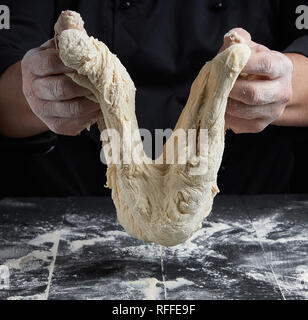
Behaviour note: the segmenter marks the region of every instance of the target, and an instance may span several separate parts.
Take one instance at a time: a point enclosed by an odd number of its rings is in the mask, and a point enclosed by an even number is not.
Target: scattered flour
[[[184,259],[189,258],[192,256],[200,255],[202,252],[202,256],[206,255],[221,259],[226,259],[226,257],[216,252],[205,247],[204,245],[210,246],[209,239],[216,233],[221,231],[228,230],[233,226],[222,223],[216,223],[212,222],[208,224],[210,225],[201,229],[194,234],[192,238],[188,240],[184,243],[177,246],[172,247],[164,248],[166,256],[172,256],[180,259]],[[144,244],[142,245],[130,246],[123,248],[126,252],[135,257],[139,257],[151,259],[160,256],[160,250],[158,245],[152,244]]]
[[[276,271],[275,274],[276,278],[279,282],[280,289],[286,294],[290,293],[293,295],[295,294],[304,298],[304,299],[308,299],[308,265],[301,265],[296,268],[295,273],[285,272],[290,275],[282,274],[278,274]],[[272,277],[270,272],[259,270],[261,271],[252,271],[246,272],[246,276],[257,281],[261,281],[267,283],[272,283]]]
[[[270,239],[269,236],[273,231],[279,231],[280,222],[275,219],[282,217],[280,213],[276,213],[275,215],[270,217],[262,218],[257,219],[252,222],[256,232],[258,240],[262,243],[276,243],[285,244],[291,242],[308,242],[308,236],[298,234],[293,236],[284,236],[280,238],[276,239]],[[238,239],[245,242],[253,242],[257,239],[244,235]]]
[[[91,239],[83,240],[76,240],[71,242],[70,245],[70,249],[72,252],[76,252],[85,246],[90,246],[100,242],[114,241],[117,239],[113,236],[109,236],[111,237],[100,237]]]
[[[24,268],[27,264],[33,263],[34,260],[40,260],[46,262],[50,262],[52,257],[52,256],[51,252],[45,251],[32,251],[31,253],[27,254],[27,255],[17,259],[11,259],[6,262],[5,265],[11,269],[20,269]]]
[[[144,296],[144,300],[159,300],[163,291],[162,287],[158,287],[157,285],[159,285],[166,286],[167,290],[174,290],[179,288],[183,286],[190,286],[195,284],[191,281],[187,280],[183,278],[177,278],[176,280],[168,281],[162,282],[164,281],[160,281],[155,278],[144,278],[146,279],[141,279],[136,281],[124,282],[124,285],[128,286],[141,291]]]
[[[265,274],[264,274],[260,272],[251,271],[246,273],[246,276],[252,279],[257,281],[268,282],[270,278],[270,274],[269,272],[265,272]]]
[[[38,294],[30,296],[13,296],[8,298],[7,300],[20,301],[24,300],[25,301],[36,300],[40,301],[44,300],[48,300],[46,298],[46,294],[44,293],[42,294]]]
[[[275,221],[278,216],[280,216],[279,214],[275,214],[274,216],[264,218],[256,220],[255,220],[252,222],[254,226],[259,240],[262,240],[267,239],[268,235],[277,227],[279,223],[276,221]]]
[[[208,227],[204,228],[207,237],[211,237],[212,236],[216,233],[222,231],[227,230],[232,228],[233,227],[229,225],[224,223],[210,223],[210,227]]]
[[[297,286],[304,294],[306,299],[308,299],[308,265],[301,265],[296,268],[296,274]]]
[[[41,246],[42,244],[49,243],[53,243],[59,240],[59,238],[60,238],[65,235],[71,234],[71,231],[66,229],[60,229],[62,230],[58,230],[40,235],[37,237],[29,241],[28,244],[36,246]]]
[[[13,268],[23,268],[25,264],[36,259],[50,262],[48,269],[49,273],[47,281],[47,285],[46,289],[42,294],[30,296],[16,296],[8,298],[10,300],[47,300],[49,295],[50,288],[55,266],[55,263],[59,245],[60,240],[63,235],[70,233],[67,229],[62,229],[40,235],[37,237],[29,241],[28,244],[35,246],[40,246],[46,243],[52,243],[52,248],[48,251],[34,251],[27,255],[18,259],[12,259],[7,261],[7,264]]]
[[[109,231],[105,232],[105,235],[108,236],[112,236],[117,237],[115,236],[127,237],[131,238],[131,236],[126,232],[118,230],[112,230],[114,231]]]

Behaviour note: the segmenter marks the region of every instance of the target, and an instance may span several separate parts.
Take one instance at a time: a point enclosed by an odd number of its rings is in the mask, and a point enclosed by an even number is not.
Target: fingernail
[[[87,125],[86,127],[89,132],[91,127],[91,126],[95,124],[96,123],[98,119],[97,118],[90,120],[90,121]]]

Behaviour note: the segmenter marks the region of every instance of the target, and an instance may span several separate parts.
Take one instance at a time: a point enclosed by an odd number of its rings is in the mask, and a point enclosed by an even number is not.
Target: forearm
[[[291,100],[281,117],[273,123],[274,125],[285,126],[296,126],[301,127],[308,126],[308,58],[300,54],[288,53],[287,56],[292,60],[294,67],[292,84],[293,88],[293,95]]]
[[[47,127],[39,118],[34,115],[25,98],[22,89],[22,74],[20,61],[6,70],[0,78],[0,134],[13,138],[23,138],[33,136],[48,131]]]

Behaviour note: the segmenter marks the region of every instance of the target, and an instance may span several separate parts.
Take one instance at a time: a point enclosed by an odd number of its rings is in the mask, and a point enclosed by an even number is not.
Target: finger
[[[52,75],[74,72],[74,70],[65,66],[61,60],[58,53],[57,49],[47,49],[45,50],[33,50],[31,55],[28,58],[27,62],[30,66],[30,71],[34,74],[38,76],[44,77]]]
[[[288,72],[291,65],[286,61],[286,57],[279,52],[271,51],[262,51],[256,53],[252,55],[247,64],[243,70],[244,73],[256,75],[265,76],[271,79],[276,79]]]
[[[99,112],[97,113],[87,117],[79,118],[75,119],[59,118],[53,118],[51,122],[48,126],[50,130],[57,134],[65,135],[70,136],[76,136],[82,131],[92,125],[96,123],[101,114]]]
[[[285,106],[276,103],[263,106],[249,106],[233,99],[229,99],[227,108],[226,113],[231,116],[242,119],[246,120],[263,119],[267,119],[270,121],[276,120],[284,113]]]
[[[55,41],[54,39],[50,39],[48,40],[39,47],[41,50],[50,49],[56,49],[55,45]]]
[[[70,100],[74,98],[83,97],[87,96],[91,94],[90,90],[80,86],[73,81],[65,75],[60,75],[58,76],[52,76],[44,78],[36,78],[33,82],[33,89],[37,97],[43,100],[54,101],[59,101]]]
[[[231,33],[234,32],[244,39],[248,44],[251,40],[251,36],[249,32],[242,28],[235,28],[231,30]]]
[[[282,102],[287,101],[287,93],[284,98],[284,93],[281,82],[277,80],[250,80],[248,81],[244,78],[239,78],[236,83],[231,92],[229,97],[235,100],[241,101],[243,103],[247,105],[265,105],[277,102]]]
[[[233,44],[238,42],[238,44],[241,40],[242,38],[248,45],[251,41],[251,35],[245,30],[241,28],[235,28],[231,30],[224,36],[224,42],[222,47],[220,50],[220,52],[222,52]]]
[[[252,41],[250,44],[250,47],[252,51],[252,55],[256,53],[263,52],[267,52],[271,51],[270,49],[263,45],[256,43]]]
[[[86,98],[76,98],[78,99],[73,99],[69,101],[61,102],[52,102],[48,101],[42,105],[39,112],[41,116],[46,117],[74,118],[80,118],[87,117],[92,114],[92,115],[100,111],[100,105],[91,101]]]
[[[64,31],[70,29],[75,29],[86,33],[85,29],[84,28],[84,23],[81,17],[78,13],[67,10],[66,11],[62,11],[62,12],[58,20],[55,25],[55,33],[60,34]]]
[[[226,126],[227,128],[232,130],[233,132],[237,134],[250,133],[259,133],[263,131],[271,122],[269,122],[263,119],[249,120],[242,119],[234,117],[228,114],[226,114],[225,118],[226,122]]]

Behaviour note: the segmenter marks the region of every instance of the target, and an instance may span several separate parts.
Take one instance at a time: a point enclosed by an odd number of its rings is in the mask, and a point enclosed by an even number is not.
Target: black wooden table
[[[308,299],[308,196],[283,196],[233,197],[219,196],[215,201],[213,213],[205,222],[203,227],[188,243],[172,248],[162,248],[157,245],[144,243],[129,237],[117,222],[113,202],[109,198],[27,199],[5,199],[0,201],[0,299],[22,300],[47,299],[124,299],[128,300],[143,299],[197,299]],[[164,271],[161,265],[161,251],[163,257]]]

